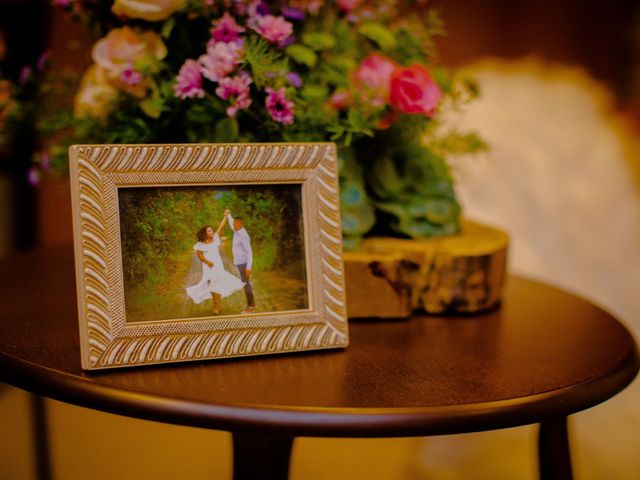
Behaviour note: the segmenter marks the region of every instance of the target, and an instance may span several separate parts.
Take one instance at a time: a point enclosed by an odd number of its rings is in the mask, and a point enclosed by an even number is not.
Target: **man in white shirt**
[[[252,313],[255,309],[255,304],[253,288],[250,280],[252,269],[253,258],[250,237],[245,228],[241,217],[234,218],[228,209],[225,212],[229,225],[234,232],[232,243],[233,262],[240,274],[240,278],[245,284],[244,288],[247,301],[247,309],[241,313]]]

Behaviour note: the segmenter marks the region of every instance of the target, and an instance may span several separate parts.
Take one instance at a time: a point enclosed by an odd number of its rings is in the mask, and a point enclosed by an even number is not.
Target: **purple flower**
[[[297,89],[301,87],[302,85],[302,80],[299,74],[295,72],[291,72],[287,74],[287,79],[290,84],[291,85],[295,88]]]
[[[252,79],[248,72],[242,71],[234,77],[227,77],[221,80],[215,91],[216,95],[225,100],[231,99],[232,105],[226,109],[227,115],[234,118],[239,110],[248,108],[252,102],[250,95],[250,86]]]
[[[303,11],[299,9],[287,7],[283,7],[282,10],[282,15],[289,20],[300,21],[304,20],[305,14],[304,16],[304,11]]]
[[[264,16],[269,14],[269,8],[268,4],[264,1],[261,1],[257,3],[256,10],[257,15]]]
[[[279,46],[283,48],[292,45],[294,42],[295,44],[295,37],[292,35],[291,35],[280,45]]]
[[[238,15],[246,15],[248,6],[246,4],[246,0],[233,0],[232,3],[233,3],[233,7],[235,11]]]
[[[41,72],[46,68],[48,61],[50,57],[50,53],[49,51],[45,51],[39,56],[37,60],[36,65],[37,70]]]
[[[247,21],[246,23],[250,28],[255,29],[258,20],[262,17],[269,14],[269,8],[267,4],[263,1],[259,0],[253,0],[248,4],[244,10],[247,17]]]
[[[41,180],[41,176],[40,172],[36,166],[33,166],[28,170],[27,175],[27,180],[30,185],[33,186],[37,185],[40,181]]]
[[[203,55],[199,58],[202,74],[208,79],[212,81],[217,82],[232,72],[240,61],[243,51],[243,46],[239,43],[229,43],[219,42],[213,43],[209,42],[207,53]]]
[[[212,37],[215,42],[223,42],[227,43],[235,41],[239,38],[239,35],[245,31],[245,28],[237,24],[234,18],[227,11],[226,13],[219,19],[212,22],[214,28],[210,30]]]
[[[265,105],[272,119],[277,122],[288,126],[294,122],[294,102],[286,98],[285,87],[275,90],[268,87],[266,88],[267,96],[265,101]]]
[[[53,5],[58,7],[65,8],[69,7],[73,2],[73,0],[53,0],[52,3]]]
[[[139,71],[135,70],[131,64],[128,64],[125,68],[121,73],[120,78],[126,85],[133,86],[140,84],[143,81],[144,77]]]
[[[280,16],[267,15],[257,19],[254,29],[264,38],[269,42],[277,45],[282,48],[293,33],[293,25]]]
[[[19,74],[18,83],[23,86],[24,85],[30,80],[33,72],[32,68],[27,65],[22,67]]]
[[[201,67],[199,62],[188,58],[182,66],[176,78],[176,83],[174,86],[174,92],[176,96],[181,99],[192,98],[203,98],[205,94],[202,88],[202,80]]]

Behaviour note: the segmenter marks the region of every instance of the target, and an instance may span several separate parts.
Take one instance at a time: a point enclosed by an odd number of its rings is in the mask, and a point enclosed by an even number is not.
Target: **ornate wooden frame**
[[[83,369],[95,369],[344,347],[348,344],[336,155],[335,145],[330,143],[277,144],[76,145],[70,148],[70,174],[73,214],[77,288],[82,364]],[[126,323],[118,203],[118,188],[136,186],[174,186],[288,184],[301,184],[305,248],[309,297],[309,310],[235,316]]]

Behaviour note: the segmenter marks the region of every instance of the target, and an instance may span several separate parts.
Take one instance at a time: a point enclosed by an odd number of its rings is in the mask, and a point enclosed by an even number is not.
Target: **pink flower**
[[[134,69],[132,65],[127,66],[121,73],[120,80],[127,85],[131,86],[135,86],[141,83],[144,78],[142,74],[138,71]]]
[[[397,70],[392,76],[391,82],[390,99],[391,104],[399,111],[405,113],[423,115],[427,117],[432,117],[443,93],[432,78],[430,73],[427,68],[419,64],[415,64],[407,68]]]
[[[111,30],[106,36],[98,41],[93,47],[92,54],[94,61],[114,77],[118,77],[122,71],[131,65],[140,62],[145,64],[158,62],[166,56],[167,50],[159,35],[154,32],[140,32],[126,26]]]
[[[213,43],[209,42],[207,53],[198,58],[202,68],[202,74],[208,79],[215,82],[219,81],[230,73],[235,69],[236,65],[240,63],[243,52],[243,48],[241,44],[235,43],[229,43],[219,42]]]
[[[317,14],[324,3],[324,0],[291,0],[288,2],[290,8],[296,8],[310,13],[313,15]]]
[[[265,105],[272,119],[277,122],[286,125],[292,124],[294,120],[294,102],[286,98],[285,87],[275,90],[268,87],[266,89],[267,95]]]
[[[339,7],[342,11],[349,12],[354,9],[360,4],[362,0],[338,0],[338,3],[337,1]]]
[[[356,84],[357,89],[362,85],[365,91],[363,93],[366,100],[373,105],[378,106],[385,105],[388,101],[392,75],[398,67],[394,61],[378,53],[371,53],[363,60],[355,74]]]
[[[51,56],[50,51],[44,51],[38,58],[36,63],[36,67],[38,71],[44,71],[47,66],[49,62],[50,56]]]
[[[241,71],[234,77],[227,77],[221,80],[215,91],[216,95],[225,100],[231,99],[232,103],[226,110],[228,117],[235,117],[239,109],[247,109],[252,103],[250,96],[250,86],[252,79],[247,71]]]
[[[201,68],[199,62],[188,58],[182,66],[176,78],[176,83],[174,86],[174,92],[176,96],[181,99],[192,98],[203,98],[205,94],[202,88],[202,79]]]
[[[329,99],[328,106],[336,110],[343,110],[347,108],[351,105],[352,101],[352,96],[351,92],[344,90],[336,90]]]
[[[28,65],[26,65],[21,68],[19,75],[18,82],[21,86],[26,84],[32,77],[33,73],[33,69]]]
[[[40,182],[41,178],[41,174],[37,167],[35,166],[31,166],[33,167],[30,167],[27,173],[27,179],[28,183],[32,186],[36,186]]]
[[[113,86],[141,99],[147,94],[151,80],[148,74],[156,70],[167,53],[166,47],[159,35],[152,31],[142,32],[126,26],[125,27],[113,29],[95,44],[92,51],[92,56],[95,62],[107,75]],[[137,74],[131,77],[134,70],[148,78],[137,78]]]
[[[235,41],[239,38],[239,35],[245,31],[245,28],[237,24],[234,18],[227,11],[223,16],[217,20],[212,22],[214,28],[210,30],[212,37],[215,42],[223,42],[227,43]]]
[[[283,47],[293,32],[293,25],[280,16],[267,15],[257,18],[254,29],[264,38],[269,42],[278,45],[279,47]]]

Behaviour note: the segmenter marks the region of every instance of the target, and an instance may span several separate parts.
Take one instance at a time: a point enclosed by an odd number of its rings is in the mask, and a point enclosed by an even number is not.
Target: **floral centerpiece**
[[[438,121],[442,108],[453,108],[475,95],[473,83],[434,65],[434,36],[444,33],[438,16],[425,8],[425,2],[345,0],[290,0],[268,1],[219,0],[54,0],[56,4],[84,21],[99,36],[92,49],[93,64],[84,74],[75,95],[73,114],[45,122],[49,128],[66,130],[67,138],[52,150],[52,162],[59,165],[66,162],[66,145],[73,143],[129,143],[335,141],[339,148],[343,228],[347,245],[371,231],[414,237],[456,233],[459,227],[459,209],[445,155],[480,150],[484,143],[473,134],[443,131]]]

